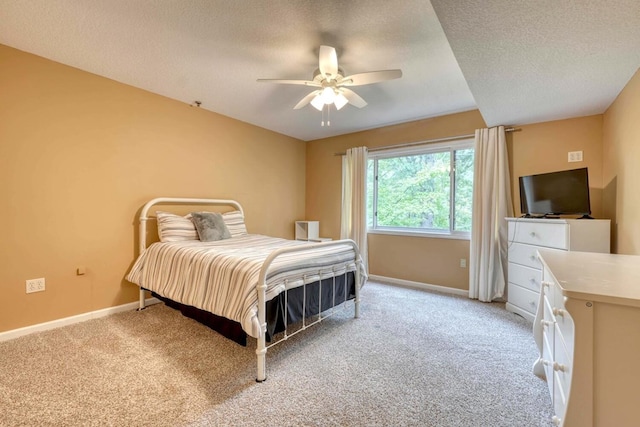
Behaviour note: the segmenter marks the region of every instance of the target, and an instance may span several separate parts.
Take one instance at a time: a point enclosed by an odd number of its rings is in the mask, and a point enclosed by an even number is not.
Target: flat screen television
[[[521,209],[522,215],[530,217],[540,217],[552,215],[581,215],[589,219],[591,211],[590,206],[588,175],[588,168],[583,168],[519,177]]]

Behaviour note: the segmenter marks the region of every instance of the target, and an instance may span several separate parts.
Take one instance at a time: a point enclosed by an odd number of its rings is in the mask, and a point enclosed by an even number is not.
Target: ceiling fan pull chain
[[[321,126],[324,126],[325,125],[324,120],[324,115],[325,105],[323,105],[321,112],[322,113],[322,117]]]
[[[330,105],[327,105],[327,126],[330,126],[330,109],[331,111]]]

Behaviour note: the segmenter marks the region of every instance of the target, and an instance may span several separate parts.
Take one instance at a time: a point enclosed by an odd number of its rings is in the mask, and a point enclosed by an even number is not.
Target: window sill
[[[368,229],[366,233],[371,234],[392,235],[399,236],[416,237],[431,238],[440,238],[444,239],[465,240],[470,241],[470,233],[463,233],[455,234],[431,232],[409,231],[400,230],[382,229]]]

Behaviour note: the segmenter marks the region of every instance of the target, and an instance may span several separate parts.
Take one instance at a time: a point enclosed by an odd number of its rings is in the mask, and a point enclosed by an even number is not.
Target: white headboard
[[[146,250],[147,232],[147,225],[146,223],[149,218],[147,215],[151,207],[162,204],[185,205],[202,205],[231,206],[240,211],[244,215],[243,209],[239,202],[229,199],[216,199],[194,198],[183,198],[161,197],[150,200],[144,205],[140,213],[139,220],[139,249],[141,254]]]

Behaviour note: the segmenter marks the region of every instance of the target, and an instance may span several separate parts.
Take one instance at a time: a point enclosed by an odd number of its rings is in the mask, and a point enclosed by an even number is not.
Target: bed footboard
[[[302,320],[302,326],[291,334],[287,333],[286,327],[282,338],[272,342],[267,346],[266,339],[267,333],[266,310],[266,294],[267,286],[266,282],[267,274],[271,265],[276,258],[283,254],[320,247],[336,246],[340,245],[349,244],[353,247],[354,252],[355,276],[354,318],[359,318],[359,307],[360,299],[359,295],[361,279],[361,261],[357,244],[352,240],[347,239],[311,244],[298,247],[292,247],[279,249],[271,253],[266,259],[261,269],[257,287],[258,299],[258,319],[260,326],[260,334],[257,340],[257,347],[256,351],[257,359],[257,371],[256,382],[262,382],[266,380],[266,355],[268,348],[286,340],[290,337],[320,322],[334,313],[333,311],[323,317],[321,309],[319,309],[317,320],[309,324],[305,324],[305,319]],[[323,274],[318,274],[324,278],[333,277],[324,272]],[[345,301],[346,303],[348,293],[345,288]],[[335,309],[336,304],[334,300],[333,308]],[[335,295],[335,283],[334,285],[334,297]],[[318,292],[321,293],[321,285]],[[299,286],[306,286],[305,283]],[[319,306],[322,307],[321,300]]]

